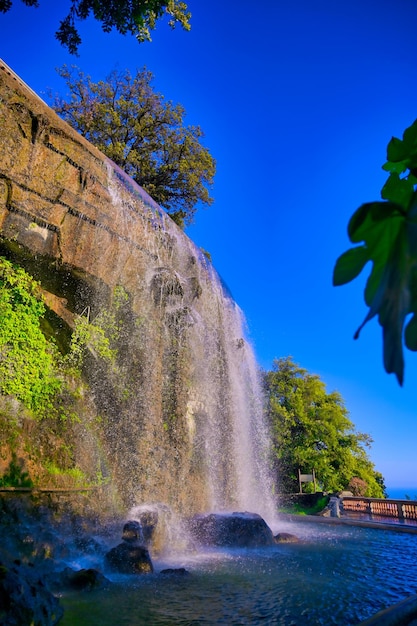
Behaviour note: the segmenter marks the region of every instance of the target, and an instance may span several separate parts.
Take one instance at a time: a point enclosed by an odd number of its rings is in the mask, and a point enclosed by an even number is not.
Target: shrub
[[[363,496],[365,495],[368,488],[368,484],[362,479],[358,477],[353,477],[350,481],[348,485],[348,490],[351,491],[354,496]]]
[[[17,461],[15,453],[13,454],[12,459],[7,470],[4,475],[0,477],[0,487],[28,488],[33,488],[33,482],[29,476],[28,472],[23,471]]]

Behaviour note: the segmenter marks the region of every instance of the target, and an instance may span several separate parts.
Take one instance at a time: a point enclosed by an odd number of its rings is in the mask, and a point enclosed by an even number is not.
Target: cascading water
[[[200,400],[199,432],[196,437],[201,436],[200,444],[204,451],[204,460],[212,510],[244,510],[258,512],[270,521],[274,513],[270,478],[267,467],[268,459],[268,438],[263,418],[263,407],[256,365],[251,346],[245,339],[242,313],[235,303],[225,294],[217,276],[213,273],[212,279],[216,294],[213,304],[213,326],[208,326],[205,320],[197,330],[197,337],[193,337],[194,345],[200,340],[204,347],[204,359],[200,363],[194,391]]]
[[[85,396],[71,395],[71,412],[80,416],[64,456],[66,463],[75,465],[93,485],[103,478],[108,482],[107,503],[127,510],[145,503],[164,503],[181,516],[216,510],[248,509],[268,516],[272,508],[261,400],[253,353],[244,336],[242,315],[203,254],[161,209],[134,181],[67,125],[2,65],[0,69],[2,154],[0,160],[0,203],[2,243],[8,254],[29,269],[45,290],[55,329],[65,350],[68,343],[68,327],[74,326],[78,316],[89,310],[88,321],[94,326],[81,370]],[[112,345],[107,360],[92,346],[97,326]]]
[[[147,266],[146,274],[158,316],[161,320],[159,350],[164,364],[159,383],[162,396],[162,410],[165,431],[170,432],[174,454],[190,463],[191,474],[195,466],[202,477],[201,491],[205,494],[203,508],[208,511],[228,511],[245,510],[259,513],[269,522],[273,521],[275,508],[272,493],[272,483],[268,468],[268,434],[264,421],[262,395],[254,352],[245,337],[245,325],[242,312],[227,292],[215,270],[202,253],[141,189],[118,168],[108,166],[110,196],[117,210],[123,214],[127,234],[130,228],[133,194],[146,204],[149,218],[145,221],[147,250],[154,261]],[[187,439],[188,450],[183,452],[177,436]],[[188,480],[185,474],[182,489],[187,490]],[[148,386],[156,383],[148,377]],[[130,193],[126,201],[126,190]]]

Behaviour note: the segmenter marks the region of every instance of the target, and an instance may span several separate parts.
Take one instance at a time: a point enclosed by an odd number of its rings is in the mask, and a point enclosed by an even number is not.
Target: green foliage
[[[267,414],[271,428],[273,449],[273,463],[276,474],[277,491],[283,493],[298,492],[298,469],[303,473],[315,470],[316,478],[322,490],[329,492],[335,492],[345,489],[353,477],[358,477],[367,482],[367,495],[371,497],[383,497],[384,493],[382,477],[374,468],[364,449],[372,444],[369,435],[356,432],[348,416],[348,412],[341,397],[337,392],[327,393],[324,384],[318,376],[309,374],[288,357],[274,360],[273,370],[265,373],[264,380],[267,402]]]
[[[64,356],[59,352],[53,339],[44,336],[41,322],[46,310],[39,284],[20,267],[0,257],[0,429],[3,452],[16,452],[20,456],[31,461],[35,480],[39,480],[50,479],[59,486],[87,486],[92,480],[86,476],[77,465],[73,436],[82,431],[75,423],[83,421],[83,426],[88,427],[89,408],[84,402],[85,385],[80,378],[84,359],[87,352],[96,358],[100,376],[106,376],[109,372],[112,383],[120,381],[121,390],[125,391],[126,380],[121,381],[121,375],[116,366],[116,351],[113,347],[119,339],[119,329],[122,325],[120,312],[128,302],[129,296],[122,287],[116,287],[113,294],[111,311],[104,309],[91,321],[88,314],[77,316],[68,353]],[[32,487],[32,482],[13,456],[10,466],[0,480],[0,487]],[[94,484],[102,484],[106,480],[99,471]]]
[[[106,363],[113,365],[116,357],[116,350],[111,347],[111,342],[115,342],[118,330],[114,315],[105,309],[91,323],[88,316],[81,315],[76,317],[68,354],[63,358],[59,352],[53,339],[44,337],[41,327],[41,320],[46,310],[38,283],[21,268],[12,264],[5,259],[0,258],[0,393],[6,396],[16,397],[36,418],[51,418],[74,422],[79,419],[74,409],[77,391],[72,391],[65,380],[65,374],[80,374],[86,350]],[[114,296],[115,309],[120,308],[126,300],[127,295],[122,288],[116,288]]]
[[[108,334],[113,338],[115,333],[114,318],[111,313],[105,311],[91,323],[89,319],[89,315],[80,315],[75,317],[75,326],[72,333],[69,353],[65,356],[65,364],[79,372],[81,369],[87,349],[96,357],[108,362],[113,363],[116,356],[116,351],[111,349]]]
[[[40,320],[45,311],[38,285],[23,269],[13,265],[7,260],[0,258],[0,393],[14,396],[35,414],[41,418],[52,406],[54,397],[61,387],[61,383],[56,374],[55,366],[58,352],[54,343],[46,339],[40,328]]]
[[[45,463],[45,468],[48,473],[52,476],[57,477],[65,477],[71,480],[71,482],[78,486],[86,486],[88,483],[85,473],[78,467],[73,467],[65,469],[58,466],[53,461],[49,461]]]
[[[120,285],[116,285],[113,291],[113,298],[112,302],[114,308],[118,311],[125,305],[129,302],[129,296],[125,289]]]
[[[8,469],[0,478],[0,487],[28,488],[32,488],[34,486],[32,481],[27,472],[23,471],[17,461],[16,455],[14,453]]]
[[[417,193],[417,119],[404,133],[402,139],[392,138],[387,147],[387,161],[383,167],[390,174],[381,192],[382,201],[363,204],[353,215],[348,226],[348,232],[351,242],[360,245],[347,251],[339,257],[334,268],[333,285],[342,285],[356,278],[368,262],[372,262],[372,269],[365,288],[365,301],[370,310],[355,334],[356,339],[365,324],[376,315],[383,330],[383,358],[385,370],[396,375],[399,384],[403,385],[404,369],[403,340],[408,350],[417,351]]]
[[[321,496],[313,506],[304,506],[299,503],[295,503],[294,505],[286,507],[280,507],[279,510],[281,512],[300,515],[314,515],[322,511],[327,505],[329,500],[329,496]]]
[[[158,203],[163,206],[180,227],[191,222],[198,202],[209,205],[213,202],[207,187],[212,185],[215,172],[215,162],[209,152],[201,143],[203,133],[199,126],[184,126],[184,107],[165,100],[161,94],[155,92],[151,84],[154,76],[144,68],[133,76],[128,72],[113,72],[103,81],[95,82],[75,67],[69,68],[65,66],[58,70],[67,83],[71,96],[68,101],[56,96],[53,108],[64,119],[126,172]]]
[[[56,37],[62,45],[67,47],[70,53],[77,54],[81,39],[75,23],[88,19],[90,12],[102,25],[103,32],[109,32],[114,28],[120,33],[124,35],[128,33],[133,34],[139,42],[151,41],[151,30],[154,30],[157,21],[165,15],[169,18],[169,27],[174,28],[178,22],[186,30],[190,30],[189,20],[191,16],[187,9],[187,5],[180,0],[111,0],[71,0],[68,14],[60,23],[60,27],[56,33]],[[0,0],[0,12],[6,13],[12,6],[12,0]],[[39,0],[21,0],[28,6],[39,7]]]

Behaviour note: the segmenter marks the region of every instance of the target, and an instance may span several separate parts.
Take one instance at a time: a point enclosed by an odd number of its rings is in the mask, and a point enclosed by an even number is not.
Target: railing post
[[[403,507],[403,505],[401,502],[397,502],[397,505],[398,517],[400,521],[403,521],[405,518]]]

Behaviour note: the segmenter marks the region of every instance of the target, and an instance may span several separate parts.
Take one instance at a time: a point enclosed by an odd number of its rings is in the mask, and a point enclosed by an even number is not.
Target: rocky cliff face
[[[96,416],[95,434],[74,442],[79,464],[87,456],[98,459],[128,505],[160,500],[183,512],[208,510],[214,506],[231,507],[238,504],[241,491],[247,490],[237,464],[251,465],[251,416],[242,427],[236,420],[254,400],[242,401],[239,394],[248,385],[238,372],[248,368],[245,352],[249,349],[242,339],[241,319],[232,300],[224,294],[215,272],[199,250],[141,188],[60,119],[5,66],[0,66],[0,253],[16,260],[41,282],[47,304],[54,313],[57,337],[72,327],[75,314],[88,314],[90,319],[110,311],[117,321],[117,357],[112,367],[106,367],[91,353],[84,372],[91,391],[87,404]],[[235,444],[242,437],[246,446],[236,462]]]

